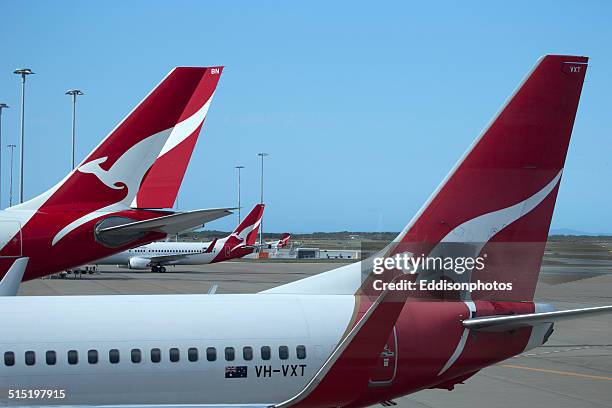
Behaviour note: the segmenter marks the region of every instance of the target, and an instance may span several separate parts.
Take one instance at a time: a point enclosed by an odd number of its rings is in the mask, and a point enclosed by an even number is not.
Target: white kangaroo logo
[[[242,231],[238,232],[234,232],[229,236],[231,237],[235,237],[241,243],[245,241],[249,233],[259,226],[261,222],[261,218],[259,218],[256,222],[252,224],[245,227]]]
[[[108,157],[94,159],[78,167],[77,171],[86,174],[93,174],[105,185],[114,190],[126,189],[125,197],[117,201],[85,215],[75,220],[60,230],[51,241],[53,246],[71,231],[80,226],[109,212],[121,211],[127,208],[137,192],[144,175],[154,162],[173,128],[158,133],[140,141],[129,149],[106,171],[99,165],[107,161]]]
[[[101,157],[103,158],[96,159],[84,164],[78,168],[78,171],[82,173],[91,174],[95,175],[98,179],[108,187],[114,189],[123,189],[126,183],[120,181],[116,175],[114,170],[116,166],[111,167],[111,169],[107,171],[102,168],[101,164],[107,161],[108,157]]]
[[[87,222],[100,217],[108,213],[119,211],[129,208],[136,195],[146,171],[152,166],[156,159],[174,148],[197,130],[204,120],[213,96],[194,114],[172,127],[150,136],[135,144],[113,163],[109,170],[104,170],[100,165],[108,160],[107,156],[91,160],[78,167],[77,171],[86,174],[93,174],[105,185],[114,190],[126,189],[126,196],[122,199],[83,216],[67,225],[55,235],[52,241],[53,246],[71,231]]]

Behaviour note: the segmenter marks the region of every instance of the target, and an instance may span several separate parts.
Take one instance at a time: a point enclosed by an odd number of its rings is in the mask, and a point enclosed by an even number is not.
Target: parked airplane
[[[291,233],[283,233],[280,239],[276,241],[266,243],[267,248],[270,249],[281,249],[286,247],[291,237]]]
[[[382,253],[386,259],[402,254],[445,255],[457,263],[468,254],[487,255],[483,270],[472,267],[466,272],[419,269],[416,274],[374,274],[375,258],[362,261],[257,294],[227,295],[8,297],[0,298],[0,401],[6,405],[99,405],[126,406],[193,404],[197,406],[276,407],[361,407],[376,403],[393,404],[391,399],[427,388],[451,389],[484,368],[547,342],[555,320],[611,312],[612,306],[554,312],[551,306],[532,301],[588,60],[574,56],[547,56],[540,60],[520,87],[399,236]],[[492,279],[517,285],[510,293],[495,289],[465,293],[442,289],[436,290],[370,290],[376,276],[385,277],[385,284],[427,283],[469,283]],[[27,258],[18,259],[0,285],[0,293],[13,293]],[[66,311],[77,308],[86,319],[78,321],[66,317]]]
[[[106,257],[93,263],[99,265],[117,265],[126,266],[132,269],[149,269],[153,272],[166,272],[166,265],[197,265],[215,263],[242,257],[252,253],[256,247],[255,243],[264,208],[264,204],[257,204],[247,216],[230,235],[221,239],[215,239],[211,242],[155,242]]]
[[[58,184],[46,192],[30,200],[0,212],[0,278],[4,275],[18,257],[29,257],[24,279],[29,280],[93,261],[125,249],[164,238],[168,234],[172,234],[230,214],[229,209],[203,210],[179,213],[162,209],[172,207],[200,130],[206,116],[223,67],[199,68],[179,68],[173,70],[86,158]]]

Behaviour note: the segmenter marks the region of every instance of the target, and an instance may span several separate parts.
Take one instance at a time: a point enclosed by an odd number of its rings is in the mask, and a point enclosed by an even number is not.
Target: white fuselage
[[[287,295],[255,294],[251,295],[185,295],[123,296],[33,297],[0,297],[0,405],[33,404],[53,405],[66,404],[208,404],[269,403],[282,402],[299,392],[322,365],[337,344],[349,324],[355,304],[354,295]],[[56,400],[8,400],[9,390],[64,390],[65,398]],[[77,307],[81,318],[66,319],[66,310]],[[14,365],[7,366],[4,359],[7,352],[14,353]],[[110,363],[111,350],[118,350],[120,360],[116,363]],[[46,362],[47,352],[55,352],[56,362],[52,365]],[[234,348],[235,360],[225,359],[228,346]],[[206,355],[210,348],[216,349],[216,359],[210,362]],[[244,347],[252,347],[252,359],[244,359]],[[154,362],[151,352],[159,348],[161,362]],[[97,352],[97,363],[88,363],[88,353]],[[197,361],[189,361],[190,349],[197,349]],[[171,349],[178,349],[178,361],[171,362]],[[262,347],[270,347],[270,359],[262,354]],[[27,352],[35,360],[31,366],[26,364]],[[132,362],[132,353],[141,356],[141,362]],[[285,346],[289,352],[284,360],[280,349]],[[306,351],[298,358],[297,346]],[[239,378],[226,378],[227,373]]]
[[[139,247],[127,250],[93,262],[94,264],[103,265],[130,265],[130,259],[136,258],[145,259],[149,259],[157,257],[165,257],[173,255],[186,255],[177,259],[165,260],[160,264],[169,265],[198,265],[211,263],[224,247],[225,239],[220,239],[215,244],[214,248],[209,252],[205,252],[209,247],[212,242],[156,242]]]

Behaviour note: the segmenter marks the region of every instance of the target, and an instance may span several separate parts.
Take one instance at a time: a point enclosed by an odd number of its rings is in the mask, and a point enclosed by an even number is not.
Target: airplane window
[[[89,350],[87,354],[89,364],[97,364],[98,362],[98,354],[97,350],[92,350],[94,349],[90,350]]]
[[[141,357],[141,350],[139,349],[132,349],[131,352],[131,359],[132,363],[140,363],[142,358]]]
[[[284,360],[288,359],[289,355],[288,347],[286,346],[279,346],[279,358],[283,360]]]
[[[261,356],[262,360],[270,360],[271,356],[271,350],[269,346],[265,346],[261,347]]]
[[[171,348],[169,352],[171,362],[178,362],[180,358],[180,353],[178,348]]]
[[[297,357],[299,359],[305,359],[306,357],[306,349],[304,345],[299,345],[296,347]]]
[[[213,347],[208,347],[206,350],[207,360],[210,361],[215,361],[216,359],[216,349]]]
[[[188,349],[188,360],[191,362],[196,362],[198,359],[198,352],[197,348],[193,348],[193,347]]]
[[[120,358],[120,354],[119,350],[115,349],[111,349],[109,352],[109,361],[111,364],[115,364],[119,363]]]
[[[151,349],[151,361],[154,363],[159,363],[161,360],[161,352],[159,348],[155,348]]]
[[[76,350],[69,350],[67,354],[68,358],[68,362],[70,365],[74,365],[78,363],[78,354]]]
[[[225,357],[226,361],[233,361],[235,358],[235,351],[233,347],[226,347],[225,350]]]
[[[35,355],[34,351],[26,351],[25,354],[25,364],[29,366],[31,366],[35,364]]]
[[[13,366],[15,363],[15,357],[13,352],[5,352],[4,355],[4,362],[6,366]]]
[[[244,348],[243,346],[243,359],[248,361],[253,359],[253,348],[249,346],[245,346]]]
[[[54,351],[47,351],[45,355],[46,359],[46,364],[49,365],[55,365],[56,363],[56,352]]]

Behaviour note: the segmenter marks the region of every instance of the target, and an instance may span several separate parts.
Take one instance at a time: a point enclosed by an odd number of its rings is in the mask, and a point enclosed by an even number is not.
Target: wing
[[[115,235],[131,234],[143,232],[159,232],[169,234],[175,234],[201,225],[208,222],[230,215],[235,208],[219,208],[215,209],[208,209],[198,210],[176,213],[142,221],[137,221],[109,227],[102,228],[97,232],[102,235]]]
[[[595,315],[608,313],[612,313],[612,306],[597,307],[558,311],[517,315],[512,315],[474,318],[464,320],[462,324],[466,328],[477,331],[492,332],[501,332],[508,331],[523,327],[546,323],[554,323],[555,321],[579,318],[588,315]]]
[[[151,263],[158,264],[164,264],[186,258],[187,257],[193,255],[201,254],[201,252],[197,252],[199,253],[179,254],[161,255],[157,256],[147,257],[147,259],[149,259]]]

